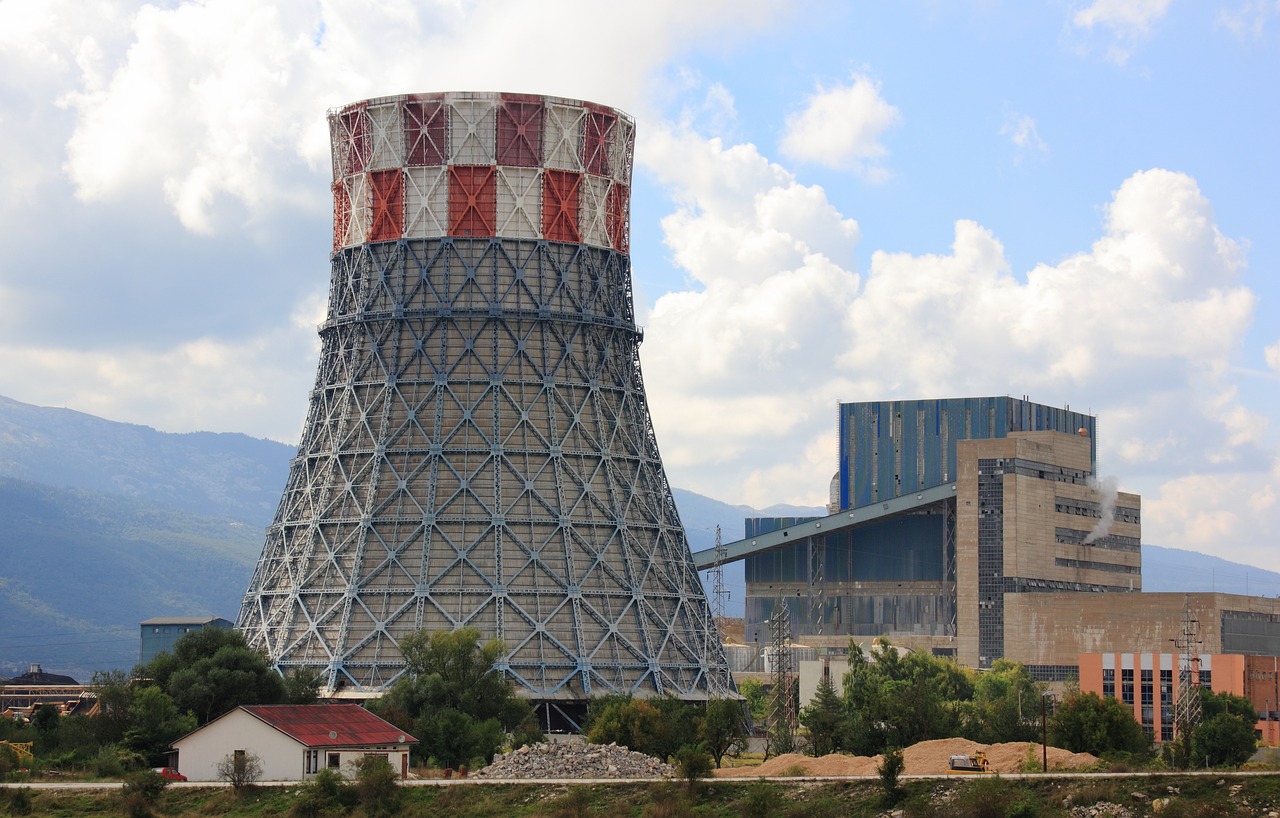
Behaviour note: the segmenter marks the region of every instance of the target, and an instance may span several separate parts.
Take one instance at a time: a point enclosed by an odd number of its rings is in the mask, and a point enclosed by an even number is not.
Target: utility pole
[[[794,750],[795,707],[794,702],[794,678],[791,665],[790,611],[785,599],[779,597],[770,618],[771,636],[771,661],[772,691],[769,714],[769,733],[767,755],[780,755]]]
[[[1179,687],[1174,716],[1175,742],[1182,759],[1188,768],[1191,764],[1190,753],[1191,734],[1201,721],[1200,668],[1199,648],[1202,643],[1199,633],[1199,621],[1192,617],[1189,599],[1187,596],[1184,607],[1184,617],[1180,635],[1173,641],[1180,657],[1179,678]]]
[[[1046,774],[1048,770],[1047,763],[1047,700],[1049,694],[1045,693],[1041,695],[1041,715],[1042,737],[1042,771]]]
[[[724,584],[723,565],[727,558],[727,549],[722,539],[721,527],[717,525],[715,529],[715,543],[714,547],[715,565],[711,570],[713,611],[717,627],[721,629],[720,637],[723,642],[723,622],[726,616],[725,607],[725,601],[730,595]]]

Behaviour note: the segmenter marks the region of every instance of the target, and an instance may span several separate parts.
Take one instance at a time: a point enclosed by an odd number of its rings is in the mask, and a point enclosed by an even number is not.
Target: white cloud
[[[1031,116],[1023,114],[1009,114],[1000,128],[1000,134],[1007,137],[1015,149],[1015,161],[1020,161],[1029,157],[1040,157],[1048,154],[1049,148],[1038,132],[1035,120]]]
[[[1280,16],[1280,0],[1250,0],[1234,8],[1224,8],[1219,11],[1217,25],[1230,31],[1233,35],[1242,40],[1260,40],[1264,35],[1271,21]]]
[[[808,99],[804,110],[788,117],[780,148],[783,154],[793,159],[834,168],[852,168],[868,179],[874,180],[883,179],[889,172],[878,164],[888,153],[881,140],[885,132],[902,121],[900,112],[881,97],[877,83],[865,76],[855,75],[849,84],[828,88],[819,87],[818,91]]]
[[[1171,0],[1095,0],[1092,4],[1073,15],[1073,25],[1083,28],[1092,28],[1100,25],[1108,28],[1119,34],[1145,34],[1153,24],[1166,14]]]
[[[103,53],[104,44],[81,38],[81,53],[95,55],[73,71],[70,41],[51,51],[34,49],[21,58],[29,71],[51,61],[61,67],[63,100],[76,119],[67,146],[66,170],[82,199],[95,202],[161,194],[188,230],[216,234],[269,216],[274,209],[312,202],[310,173],[329,165],[324,110],[361,97],[434,89],[502,88],[598,99],[626,108],[640,105],[653,71],[712,30],[722,39],[757,30],[780,12],[765,1],[688,3],[671,0],[621,6],[605,11],[587,0],[532,4],[510,0],[478,4],[398,2],[370,5],[352,0],[288,0],[270,5],[245,0],[138,7],[124,42]],[[579,47],[538,47],[544,43],[593,43],[601,30],[624,30],[629,36],[609,41],[609,56],[583,71],[583,53]],[[75,14],[68,5],[35,26],[40,31],[55,28]]]
[[[316,361],[315,327],[300,328],[289,325],[244,341],[230,342],[204,336],[160,350],[140,346],[106,347],[84,350],[15,345],[0,347],[0,353],[8,363],[0,379],[0,394],[17,395],[22,401],[41,405],[64,406],[111,419],[145,423],[167,431],[253,429],[255,434],[290,443],[298,439]],[[291,396],[291,400],[279,401],[279,395]]]
[[[790,173],[769,161],[750,144],[727,146],[684,129],[652,128],[636,152],[671,190],[680,207],[662,223],[675,260],[701,289],[662,296],[646,320],[646,341],[642,348],[648,391],[665,463],[680,473],[683,486],[763,504],[802,498],[813,488],[800,476],[828,470],[833,432],[830,385],[826,371],[839,350],[829,345],[831,325],[838,325],[860,282],[852,267],[852,249],[858,238],[857,223],[837,213],[820,187],[800,185]],[[773,457],[756,457],[762,447],[775,449]]]
[[[1264,352],[1266,363],[1280,376],[1280,339],[1277,342],[1265,348]]]
[[[1122,66],[1132,54],[1134,47],[1149,36],[1153,25],[1164,17],[1170,5],[1170,0],[1095,0],[1092,4],[1076,12],[1071,19],[1075,28],[1090,32],[1101,27],[1111,38],[1106,49],[1106,57],[1110,61]]]
[[[1125,490],[1158,491],[1167,496],[1220,479],[1249,491],[1216,493],[1212,513],[1149,527],[1157,543],[1196,548],[1225,532],[1253,544],[1280,532],[1266,512],[1280,488],[1270,469],[1265,419],[1249,409],[1229,379],[1231,359],[1252,320],[1256,296],[1240,282],[1244,250],[1217,229],[1211,206],[1191,177],[1161,169],[1138,172],[1119,185],[1106,209],[1105,229],[1092,246],[1055,264],[1040,264],[1022,276],[1011,270],[999,239],[974,221],[957,221],[950,252],[933,255],[875,252],[866,274],[858,275],[845,249],[857,238],[856,225],[833,208],[821,188],[804,186],[749,144],[729,145],[686,131],[667,131],[643,147],[681,207],[662,224],[673,257],[698,287],[659,298],[649,319],[642,356],[663,457],[683,487],[760,506],[776,502],[823,503],[834,462],[835,401],[985,394],[1026,394],[1046,403],[1069,402],[1100,415],[1100,457]],[[1186,475],[1181,483],[1160,480],[1172,471]],[[1174,531],[1184,521],[1191,526],[1185,538]],[[1149,522],[1165,507],[1158,498]]]
[[[1280,569],[1280,557],[1272,549],[1259,547],[1273,542],[1280,532],[1277,520],[1280,509],[1280,459],[1276,459],[1270,471],[1259,474],[1194,474],[1166,481],[1151,495],[1143,498],[1143,538],[1145,542],[1199,551],[1273,570]]]

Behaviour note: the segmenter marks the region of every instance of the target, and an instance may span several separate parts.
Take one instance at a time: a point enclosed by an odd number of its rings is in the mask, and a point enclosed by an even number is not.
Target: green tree
[[[480,633],[469,627],[454,631],[410,634],[399,643],[406,662],[405,674],[370,709],[420,739],[414,754],[452,768],[481,758],[487,764],[501,747],[506,733],[517,732],[534,740],[539,736],[531,704],[516,695],[505,675],[492,669],[507,650],[499,639],[480,644]]]
[[[710,776],[712,769],[712,758],[704,749],[698,746],[685,745],[678,749],[673,758],[675,767],[679,776],[685,779],[690,796],[695,793],[698,780]]]
[[[673,696],[667,695],[650,700],[658,715],[658,728],[651,754],[666,761],[671,761],[683,746],[696,744],[705,712],[702,705],[680,700]]]
[[[1114,698],[1103,698],[1092,692],[1082,693],[1077,689],[1068,691],[1067,695],[1057,703],[1054,714],[1048,721],[1049,740],[1051,744],[1076,752],[1087,752],[1098,756],[1118,752],[1145,754],[1150,751],[1150,744],[1130,709]]]
[[[240,632],[232,629],[208,628],[187,633],[176,642],[172,653],[163,652],[137,671],[138,676],[150,679],[173,698],[179,709],[193,712],[202,725],[240,705],[249,704],[277,704],[286,700],[285,681],[268,663],[263,655],[249,648]]]
[[[890,746],[907,746],[921,741],[959,735],[964,708],[973,695],[972,675],[951,660],[919,653],[902,654],[886,640],[880,639],[868,654],[855,643],[851,643],[849,672],[844,679],[844,701],[847,714],[845,748],[860,755],[875,755]]]
[[[1045,686],[1034,681],[1024,665],[1007,659],[998,659],[988,671],[980,674],[974,683],[973,699],[964,718],[963,736],[985,744],[1009,742],[1038,741],[1040,737],[1039,723],[1041,699],[1045,692]]]
[[[799,721],[809,730],[810,751],[815,756],[822,756],[839,751],[842,747],[842,735],[845,724],[845,714],[843,705],[829,675],[824,675],[819,682],[813,701],[800,710]]]
[[[615,694],[594,699],[589,706],[587,729],[587,741],[596,744],[616,743],[629,749],[666,759],[664,752],[667,742],[662,714],[655,705],[655,700],[633,698],[629,696]]]
[[[0,745],[0,781],[3,781],[5,776],[13,770],[18,768],[20,762],[18,754],[14,749],[6,745]]]
[[[34,749],[37,755],[44,756],[56,751],[59,745],[58,738],[61,717],[61,712],[57,706],[50,704],[44,704],[35,708],[31,718],[31,725],[35,732],[36,736]]]
[[[717,768],[722,765],[723,757],[731,751],[740,752],[746,748],[747,730],[743,702],[727,699],[712,699],[707,702],[706,707],[697,735],[698,742],[703,745],[713,758]]]
[[[1190,766],[1195,767],[1202,765],[1213,767],[1238,767],[1250,758],[1257,748],[1253,722],[1225,712],[1221,712],[1204,721],[1192,731]]]
[[[1247,698],[1228,693],[1218,693],[1203,685],[1200,689],[1202,709],[1202,722],[1207,721],[1220,714],[1227,714],[1240,719],[1252,729],[1258,720],[1257,710]]]
[[[763,723],[767,718],[768,706],[768,693],[764,684],[760,679],[745,679],[738,687],[740,693],[745,699],[752,721],[758,725]]]
[[[323,680],[323,674],[316,669],[296,667],[289,670],[283,677],[285,693],[284,701],[289,704],[313,704],[319,700],[319,693]]]
[[[614,743],[665,760],[672,759],[682,746],[695,744],[702,730],[705,714],[698,706],[669,696],[645,699],[639,699],[624,695],[614,694],[593,699],[589,707],[587,726],[588,742],[600,744]]]
[[[93,674],[91,684],[97,697],[99,711],[93,722],[97,739],[102,744],[113,744],[122,741],[126,732],[132,724],[132,711],[135,689],[131,685],[129,675],[122,671],[100,671]]]
[[[193,714],[180,712],[171,697],[158,687],[148,686],[137,690],[132,703],[130,725],[124,736],[124,743],[126,747],[146,757],[149,765],[163,764],[165,754],[172,741],[193,730],[199,725]]]

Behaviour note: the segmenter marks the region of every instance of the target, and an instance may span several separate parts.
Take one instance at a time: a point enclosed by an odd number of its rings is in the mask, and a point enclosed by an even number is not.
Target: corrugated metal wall
[[[1089,415],[1007,396],[992,397],[866,402],[840,405],[839,499],[842,508],[856,508],[943,484],[956,479],[956,441],[962,439],[985,439],[1005,437],[1012,431],[1056,431],[1073,434],[1085,428],[1092,443],[1091,459],[1096,460],[1096,419]]]

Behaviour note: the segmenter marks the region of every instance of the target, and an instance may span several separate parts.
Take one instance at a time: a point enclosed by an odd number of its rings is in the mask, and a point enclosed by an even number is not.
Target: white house
[[[173,742],[177,755],[175,767],[191,781],[218,781],[217,764],[226,757],[241,751],[257,755],[263,767],[261,780],[303,780],[328,767],[349,774],[351,762],[366,755],[384,755],[403,778],[407,777],[410,745],[417,743],[416,739],[356,704],[316,704],[312,705],[260,705],[240,706]]]

